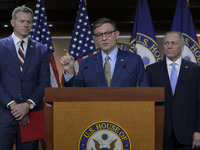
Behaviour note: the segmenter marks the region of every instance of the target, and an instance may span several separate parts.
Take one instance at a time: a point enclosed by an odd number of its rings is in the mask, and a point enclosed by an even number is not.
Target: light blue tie
[[[174,94],[176,86],[177,80],[177,72],[175,67],[175,63],[170,64],[172,65],[172,68],[170,77],[170,81],[173,94]]]

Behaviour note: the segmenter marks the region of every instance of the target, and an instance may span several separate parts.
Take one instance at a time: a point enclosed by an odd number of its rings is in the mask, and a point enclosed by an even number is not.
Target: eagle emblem
[[[130,140],[128,135],[124,129],[117,124],[109,121],[100,121],[91,125],[83,132],[81,137],[79,141],[79,145],[78,150],[131,150]]]
[[[93,139],[93,142],[94,140],[96,150],[114,150],[116,141],[118,140],[116,139],[110,142],[109,147],[111,148],[106,147],[100,148],[100,144],[101,145],[97,140]]]

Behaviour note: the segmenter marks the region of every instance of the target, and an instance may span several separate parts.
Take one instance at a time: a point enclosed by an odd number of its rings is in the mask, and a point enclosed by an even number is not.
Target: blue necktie
[[[170,64],[172,65],[172,68],[170,77],[170,81],[173,94],[174,94],[176,86],[177,80],[177,72],[175,67],[175,63]]]

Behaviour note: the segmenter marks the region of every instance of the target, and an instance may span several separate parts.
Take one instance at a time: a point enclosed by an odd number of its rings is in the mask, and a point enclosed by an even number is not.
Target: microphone
[[[88,66],[84,66],[84,68],[78,72],[78,73],[75,77],[73,81],[73,87],[75,87],[75,82],[77,78],[82,72],[88,68]]]
[[[136,79],[136,86],[139,87],[138,82],[138,80],[136,76],[127,70],[126,65],[125,63],[123,66],[123,67],[126,71],[128,73]]]

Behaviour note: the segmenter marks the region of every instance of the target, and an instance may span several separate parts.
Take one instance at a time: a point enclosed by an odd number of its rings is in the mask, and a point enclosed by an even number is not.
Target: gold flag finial
[[[19,4],[17,7],[26,7],[25,4],[23,5],[20,6]]]

